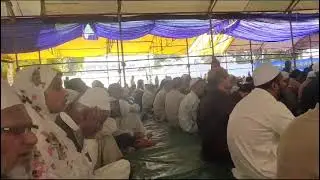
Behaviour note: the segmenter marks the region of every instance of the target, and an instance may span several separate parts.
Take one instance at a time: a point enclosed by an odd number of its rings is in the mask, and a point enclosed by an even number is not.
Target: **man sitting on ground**
[[[198,111],[198,107],[200,102],[200,98],[204,95],[205,85],[206,85],[205,81],[199,78],[197,78],[191,80],[190,85],[191,92],[183,99],[180,105],[179,114],[179,123],[182,130],[189,133],[194,133],[198,132],[197,117]]]
[[[282,76],[279,70],[270,64],[263,64],[257,67],[253,73],[254,84],[256,88],[236,105],[231,114],[229,120],[227,132],[227,137],[228,145],[232,159],[236,168],[232,170],[235,177],[238,179],[246,178],[247,179],[255,179],[276,178],[276,172],[277,168],[276,164],[277,158],[277,150],[280,138],[283,132],[294,119],[293,115],[285,105],[278,101],[280,97],[280,85],[282,80]]]

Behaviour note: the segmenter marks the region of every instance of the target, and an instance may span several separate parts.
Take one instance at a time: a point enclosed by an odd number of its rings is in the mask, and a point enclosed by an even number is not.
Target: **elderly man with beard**
[[[255,88],[235,106],[229,118],[227,132],[227,141],[229,150],[235,167],[232,171],[234,176],[238,179],[271,179],[276,178],[277,162],[277,153],[278,145],[284,131],[293,120],[294,116],[290,111],[283,103],[279,102],[281,91],[281,86],[283,79],[282,75],[278,68],[269,63],[265,63],[256,68],[253,73],[253,77]]]
[[[35,128],[30,117],[27,112],[25,107],[20,100],[16,94],[14,94],[8,83],[7,83],[2,80],[1,83],[1,179],[4,178],[16,179],[17,178],[24,178],[28,179],[31,178],[31,167],[30,169],[32,153],[34,147],[37,142],[36,136],[31,132],[31,128]]]

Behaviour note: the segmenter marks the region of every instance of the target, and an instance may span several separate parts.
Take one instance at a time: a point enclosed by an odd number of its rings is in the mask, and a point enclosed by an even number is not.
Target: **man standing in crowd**
[[[205,85],[206,85],[205,81],[200,78],[195,78],[197,79],[192,79],[190,83],[190,87],[191,91],[190,92],[182,101],[180,105],[179,114],[179,123],[182,130],[186,132],[193,133],[198,132],[197,120],[198,106],[199,108],[200,99],[203,95],[205,90]]]
[[[215,72],[213,76],[209,74],[208,79],[208,83],[207,92],[205,96],[201,99],[199,107],[199,115],[198,120],[199,130],[202,140],[202,155],[205,160],[211,162],[222,164],[228,166],[233,166],[227,144],[227,127],[229,116],[235,104],[232,99],[230,92],[232,85],[228,74],[226,70],[222,68],[218,68]],[[211,70],[210,73],[214,73]]]
[[[259,66],[253,73],[254,84],[256,88],[236,105],[230,116],[228,125],[227,136],[228,145],[235,168],[232,170],[235,177],[239,179],[245,178],[262,179],[276,177],[277,163],[277,150],[280,138],[283,132],[289,124],[294,118],[293,114],[287,109],[285,105],[278,101],[280,97],[280,85],[282,80],[282,76],[279,70],[275,67],[268,63]]]
[[[1,81],[1,179],[9,178],[12,179],[20,179],[22,178],[27,179],[31,179],[31,168],[32,152],[36,143],[37,143],[37,138],[34,133],[31,132],[31,128],[37,127],[32,124],[32,120],[27,112],[26,108],[17,96],[10,87],[8,83],[2,80]]]
[[[297,96],[294,92],[293,93],[291,88],[289,88],[289,82],[290,80],[289,73],[288,73],[284,71],[281,72],[283,79],[280,85],[280,91],[281,96],[280,101],[284,104],[285,104],[287,108],[291,111],[293,115],[297,116],[298,114],[298,100]]]

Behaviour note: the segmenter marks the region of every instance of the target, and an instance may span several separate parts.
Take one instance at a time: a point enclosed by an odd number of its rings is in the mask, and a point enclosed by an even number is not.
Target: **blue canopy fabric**
[[[222,33],[238,38],[263,42],[277,42],[291,39],[290,25],[289,21],[292,17],[292,34],[294,38],[302,37],[319,32],[319,14],[293,14],[292,16],[285,14],[261,15],[247,15],[251,18],[227,20],[211,19],[213,33],[217,34]],[[45,24],[41,21],[37,20],[21,20],[13,24],[4,24],[1,28],[1,53],[17,53],[32,52],[51,48],[85,35],[86,24]],[[90,39],[94,40],[98,37],[102,37],[115,40],[131,40],[139,38],[149,34],[162,37],[179,39],[195,37],[210,32],[210,20],[187,19],[185,20],[160,20],[152,21],[148,20],[142,21],[130,21],[121,23],[122,28],[120,33],[119,23],[104,23],[98,22],[89,24],[94,33],[90,33]]]

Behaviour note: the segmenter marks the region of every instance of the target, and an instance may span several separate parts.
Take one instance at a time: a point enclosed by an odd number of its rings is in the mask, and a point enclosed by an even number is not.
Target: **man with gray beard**
[[[36,128],[36,126],[32,124],[32,121],[27,111],[28,106],[24,106],[16,94],[12,90],[7,82],[1,80],[1,179],[5,178],[10,179],[31,179],[31,168],[32,151],[34,147],[37,142],[37,138],[33,132],[31,132],[31,128]]]

